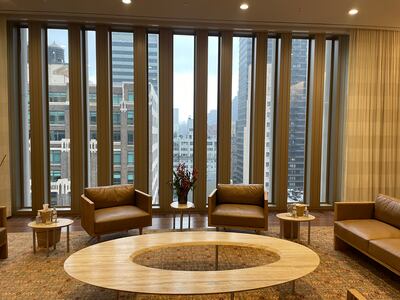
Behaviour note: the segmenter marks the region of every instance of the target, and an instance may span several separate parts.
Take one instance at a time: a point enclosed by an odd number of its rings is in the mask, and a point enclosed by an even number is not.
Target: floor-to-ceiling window
[[[50,202],[51,206],[66,207],[71,207],[71,185],[70,162],[70,115],[69,82],[68,29],[47,29],[47,40],[48,96],[49,140],[50,188]]]
[[[207,99],[207,191],[207,196],[216,188],[217,180],[217,139],[218,105],[218,82],[219,60],[219,36],[208,36],[208,81],[207,88],[208,92]]]
[[[291,66],[290,109],[289,123],[288,156],[288,202],[304,202],[305,164],[306,151],[305,146],[306,145],[307,105],[308,91],[309,39],[298,39],[294,38],[292,41]]]
[[[85,32],[85,46],[86,54],[85,52],[86,88],[86,109],[87,117],[86,115],[87,135],[87,180],[88,186],[97,186],[97,94],[96,87],[97,89],[96,70],[96,35],[95,31],[90,30]]]
[[[119,160],[113,160],[113,184],[124,184],[133,182],[134,166],[134,73],[134,34],[131,32],[112,32],[111,36],[112,82],[112,123],[113,133],[112,137],[113,143],[113,159],[119,158]],[[133,154],[133,158],[128,164],[128,153]]]
[[[193,168],[194,140],[194,54],[195,36],[191,35],[181,35],[175,34],[173,37],[173,168],[175,169],[179,163],[184,163],[191,169]],[[188,196],[192,198],[192,192]]]
[[[28,208],[32,207],[31,173],[31,153],[30,116],[29,78],[29,57],[28,53],[29,49],[29,32],[28,28],[19,28],[20,44],[20,54],[19,58],[20,62],[20,92],[21,98],[20,102],[21,138],[22,141],[21,146],[23,170],[23,199],[22,208]]]
[[[149,130],[149,189],[152,196],[153,205],[159,205],[159,159],[160,155],[159,150],[159,106],[159,34],[153,33],[148,33],[148,91],[149,113],[149,122],[148,126]]]
[[[277,62],[278,48],[279,38],[268,38],[267,43],[267,72],[266,79],[267,77],[266,88],[266,106],[265,129],[265,168],[264,175],[265,173],[264,182],[265,189],[269,194],[268,201],[271,202],[273,201],[272,192],[272,179],[273,150],[274,111],[275,87],[275,81]]]
[[[231,148],[231,183],[249,183],[250,163],[250,140],[251,108],[253,60],[253,37],[233,37],[233,50],[232,73],[232,121]]]

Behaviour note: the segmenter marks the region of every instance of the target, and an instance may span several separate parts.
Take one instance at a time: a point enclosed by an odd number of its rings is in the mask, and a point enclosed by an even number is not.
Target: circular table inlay
[[[269,264],[278,261],[280,258],[278,254],[263,248],[259,248],[239,245],[220,245],[216,244],[200,245],[192,245],[187,245],[171,246],[159,248],[150,248],[143,252],[137,255],[133,255],[132,261],[137,264],[156,269],[186,271],[216,271],[242,269],[255,267]]]

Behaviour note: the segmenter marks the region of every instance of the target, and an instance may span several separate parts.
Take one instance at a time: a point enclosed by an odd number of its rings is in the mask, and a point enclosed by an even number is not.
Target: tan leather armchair
[[[250,229],[258,231],[268,230],[268,200],[267,195],[262,184],[218,184],[217,188],[212,192],[208,198],[208,225],[212,227],[228,227]]]
[[[138,228],[141,235],[143,227],[152,226],[152,196],[135,189],[133,184],[127,185],[121,185],[86,188],[81,198],[81,225],[89,235],[94,236],[99,240],[101,235]]]
[[[7,222],[6,207],[2,207],[4,206],[0,207],[0,259],[6,259],[8,256],[8,246],[7,235],[7,231],[6,226],[7,228]]]

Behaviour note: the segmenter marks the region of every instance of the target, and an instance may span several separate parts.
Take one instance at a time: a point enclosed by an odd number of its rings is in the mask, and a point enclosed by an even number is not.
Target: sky
[[[186,121],[189,116],[193,117],[194,103],[194,48],[194,35],[174,35],[174,40],[173,44],[174,50],[173,56],[174,62],[173,66],[174,74],[174,108],[179,108],[179,118],[180,122]],[[219,46],[218,37],[214,36],[209,36],[208,71],[208,111],[217,109],[218,89],[218,66]],[[87,45],[87,68],[90,82],[96,83],[96,48],[95,31],[87,31],[86,37]],[[54,42],[63,48],[65,52],[65,59],[68,63],[68,31],[65,29],[48,29],[48,44],[50,45]],[[233,38],[232,94],[232,98],[236,97],[238,88],[239,56],[239,38]]]

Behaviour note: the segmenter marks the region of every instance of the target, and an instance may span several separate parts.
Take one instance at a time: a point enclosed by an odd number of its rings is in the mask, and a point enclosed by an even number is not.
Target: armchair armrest
[[[0,206],[0,227],[7,227],[7,211],[6,207],[2,206]]]
[[[152,213],[152,196],[150,196],[150,195],[138,190],[135,190],[135,205],[139,208],[145,211],[151,215]]]
[[[374,210],[375,202],[335,202],[334,211],[334,220],[336,221],[356,219],[369,219],[373,218],[374,214]]]
[[[86,230],[88,234],[92,236],[95,235],[94,227],[95,219],[94,212],[95,214],[95,206],[93,202],[84,195],[82,193],[81,198],[80,204],[81,210],[81,223],[82,227]]]

